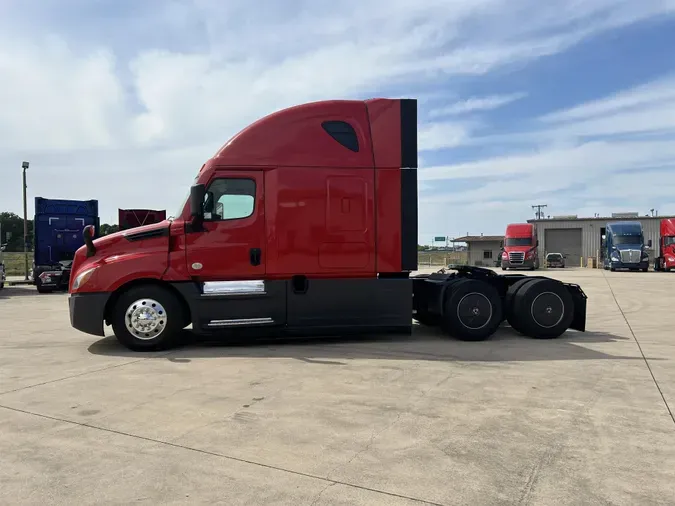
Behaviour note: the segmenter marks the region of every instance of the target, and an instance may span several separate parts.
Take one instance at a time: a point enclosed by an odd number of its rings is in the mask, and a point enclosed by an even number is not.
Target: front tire
[[[113,309],[112,326],[115,335],[121,344],[134,351],[156,351],[170,348],[176,344],[182,330],[185,319],[181,305],[176,296],[168,290],[162,287],[153,285],[146,285],[132,288],[120,296]]]
[[[445,300],[442,321],[444,330],[452,336],[465,341],[479,341],[487,339],[497,330],[502,320],[502,304],[500,296],[496,288],[482,281],[467,279],[459,279],[449,289],[450,291]]]

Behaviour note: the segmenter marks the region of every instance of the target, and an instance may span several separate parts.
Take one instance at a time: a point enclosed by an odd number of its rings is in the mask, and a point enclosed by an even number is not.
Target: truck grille
[[[620,254],[621,262],[624,263],[639,263],[641,255],[641,252],[638,250],[621,250]]]
[[[523,252],[510,252],[509,255],[509,262],[513,264],[522,264],[524,261],[525,253]]]

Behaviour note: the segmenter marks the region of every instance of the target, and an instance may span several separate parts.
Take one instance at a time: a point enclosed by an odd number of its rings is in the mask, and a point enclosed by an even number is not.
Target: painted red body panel
[[[374,169],[284,167],[265,173],[266,196],[267,228],[268,240],[267,277],[281,278],[299,274],[310,276],[352,276],[375,275]]]
[[[534,225],[527,223],[523,224],[511,224],[507,225],[505,234],[505,238],[522,238],[533,237],[535,233]]]
[[[675,237],[675,219],[671,218],[660,220],[659,256],[663,259],[663,267],[668,268],[675,268],[675,243],[666,244],[667,239]]]
[[[373,148],[374,165],[379,169],[392,168],[400,168],[401,157],[400,107],[397,101],[382,99],[375,99],[366,101],[370,123]]]
[[[534,247],[536,247],[536,233],[534,225],[526,223],[524,224],[508,224],[506,230],[504,240],[504,252],[526,252],[530,250]],[[507,238],[530,238],[531,240],[530,245],[516,246],[507,246]]]
[[[189,274],[187,269],[186,252],[186,243],[185,224],[181,219],[171,222],[170,231],[169,244],[168,263],[168,267],[162,279],[168,281],[180,281],[189,279]]]
[[[89,280],[79,289],[77,293],[108,291],[113,291],[131,280],[146,278],[153,279],[161,279],[168,266],[169,237],[156,237],[134,242],[129,241],[124,237],[128,233],[135,233],[152,230],[169,226],[169,221],[135,228],[128,231],[122,231],[99,238],[95,242],[97,254],[90,258],[86,258],[86,247],[80,248],[75,255],[70,282],[70,290],[72,294],[72,283],[79,273],[91,267],[98,267]]]
[[[376,181],[377,237],[376,270],[380,272],[399,272],[401,267],[401,231],[399,218],[401,210],[401,169],[377,169],[376,174]]]
[[[373,143],[374,164],[377,168],[375,177],[376,181],[377,238],[376,267],[377,272],[399,272],[401,267],[401,231],[400,224],[401,202],[401,180],[400,167],[401,153],[400,108],[396,102],[384,99],[373,99],[366,101],[370,120]]]
[[[252,217],[236,220],[204,223],[205,232],[186,233],[186,225],[191,221],[188,201],[175,221],[129,230],[134,233],[160,226],[171,227],[167,236],[131,242],[116,233],[96,240],[97,255],[87,260],[83,246],[75,258],[71,279],[88,266],[99,265],[99,269],[79,291],[112,291],[131,279],[146,277],[173,281],[190,280],[285,278],[300,274],[312,277],[374,277],[379,272],[401,272],[401,117],[399,100],[376,99],[368,101],[329,101],[306,104],[276,112],[252,124],[228,141],[200,170],[195,182],[208,186],[216,176],[254,175],[257,182],[256,208]],[[325,132],[320,124],[332,120],[349,122],[358,137],[358,153],[347,149]],[[262,264],[253,267],[250,261],[250,248],[262,249]]]
[[[372,167],[373,159],[369,129],[369,122],[365,101],[327,101],[306,104],[285,109],[269,115],[253,123],[229,140],[213,157],[214,166],[239,166],[250,167],[254,166],[323,167]],[[316,124],[332,120],[348,121],[355,129],[359,142],[359,152],[355,153],[346,149],[337,143]]]

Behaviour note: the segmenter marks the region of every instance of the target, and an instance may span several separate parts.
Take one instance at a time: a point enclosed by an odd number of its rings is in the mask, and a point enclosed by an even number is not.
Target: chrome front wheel
[[[166,310],[162,304],[154,299],[144,298],[132,302],[128,307],[125,314],[125,321],[130,333],[140,340],[150,340],[160,336],[167,326],[168,316]]]
[[[189,313],[185,314],[186,310],[177,295],[170,288],[156,285],[142,285],[131,288],[119,295],[112,312],[112,326],[116,337],[126,347],[135,351],[150,351],[170,348],[180,339],[181,332],[189,318]]]

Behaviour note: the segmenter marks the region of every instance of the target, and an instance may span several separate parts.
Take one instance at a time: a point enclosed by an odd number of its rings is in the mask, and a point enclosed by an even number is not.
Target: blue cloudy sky
[[[675,211],[675,0],[344,0],[336,3],[317,0],[0,0],[0,209],[21,212],[20,161],[30,159],[29,196],[100,199],[102,221],[115,222],[117,207],[166,208],[171,214],[184,195],[198,168],[231,135],[259,116],[285,106],[324,98],[417,97],[420,102],[420,240],[427,243],[433,235],[500,234],[506,223],[533,218],[532,204],[546,204],[549,215],[659,210],[660,215]]]

